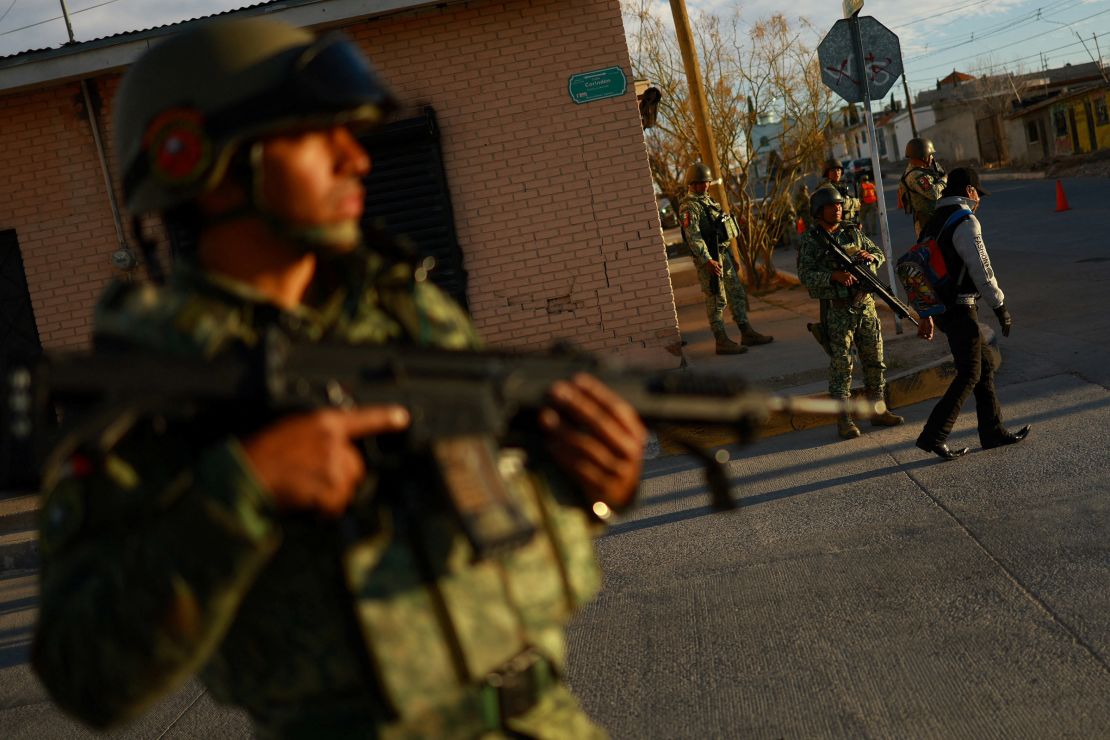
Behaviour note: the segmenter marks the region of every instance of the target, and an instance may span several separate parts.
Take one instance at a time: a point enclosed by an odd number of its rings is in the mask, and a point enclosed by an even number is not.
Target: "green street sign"
[[[626,80],[623,70],[619,67],[612,67],[604,69],[576,74],[570,77],[568,83],[568,88],[571,99],[577,104],[581,104],[612,97],[623,95],[627,88]]]

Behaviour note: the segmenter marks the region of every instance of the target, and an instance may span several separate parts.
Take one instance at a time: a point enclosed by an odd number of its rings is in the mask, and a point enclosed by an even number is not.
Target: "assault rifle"
[[[866,261],[852,258],[831,238],[826,235],[822,240],[830,254],[844,270],[856,278],[864,289],[868,292],[873,293],[883,300],[899,318],[909,319],[914,325],[918,325],[918,320],[911,312],[910,308],[895,295],[892,290],[880,281],[871,271]],[[852,226],[842,228],[856,228]]]
[[[141,419],[157,417],[165,421],[200,419],[199,424],[230,424],[234,418],[268,419],[321,407],[401,404],[411,413],[411,427],[404,433],[367,439],[364,451],[373,470],[422,471],[434,464],[448,501],[479,558],[526,542],[534,532],[498,474],[497,446],[527,442],[538,434],[535,413],[545,405],[551,383],[584,372],[594,374],[628,402],[649,426],[722,425],[735,429],[741,442],[749,441],[770,412],[834,415],[847,412],[865,417],[876,413],[875,403],[777,396],[758,392],[741,379],[671,371],[625,370],[589,354],[570,350],[534,354],[392,346],[361,346],[295,343],[275,330],[254,348],[208,360],[126,350],[51,355],[34,364],[15,365],[6,371],[3,407],[7,410],[0,433],[0,455],[25,454],[43,461],[45,450],[52,448],[49,468],[81,451],[107,451]],[[680,442],[704,464],[714,508],[735,508],[722,463],[692,443]],[[62,410],[64,434],[55,434],[56,408]]]

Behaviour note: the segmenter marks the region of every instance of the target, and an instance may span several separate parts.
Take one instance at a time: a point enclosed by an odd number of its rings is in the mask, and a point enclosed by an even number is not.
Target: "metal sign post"
[[[871,106],[872,93],[882,98],[902,73],[900,46],[895,35],[870,16],[862,18],[855,14],[846,19],[837,21],[818,47],[823,82],[848,102],[862,102],[868,131],[872,166],[878,198],[881,247],[885,253],[891,290],[897,294],[893,257],[874,121]],[[901,319],[895,315],[896,333],[903,334]],[[866,37],[868,51],[865,55],[864,41]]]

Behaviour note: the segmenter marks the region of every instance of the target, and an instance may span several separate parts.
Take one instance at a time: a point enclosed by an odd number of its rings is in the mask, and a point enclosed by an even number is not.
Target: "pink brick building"
[[[311,29],[340,28],[363,46],[406,107],[401,117],[418,116],[429,106],[438,125],[438,146],[469,309],[490,344],[537,349],[565,337],[590,350],[626,355],[638,361],[675,365],[680,340],[671,285],[646,158],[618,0],[473,0],[469,2],[277,0],[228,15],[267,14]],[[87,88],[115,190],[119,180],[111,147],[111,104],[122,69],[147,47],[186,24],[178,25],[0,59],[0,299],[6,307],[18,304],[20,258],[30,306],[9,309],[0,321],[0,344],[26,331],[26,308],[33,310],[33,329],[45,349],[80,347],[88,341],[92,306],[106,281],[120,275],[142,280],[141,270],[126,274],[112,266],[111,255],[123,245],[138,251],[128,227],[117,228],[85,101]],[[578,105],[567,88],[571,76],[616,67],[627,83],[625,93]]]

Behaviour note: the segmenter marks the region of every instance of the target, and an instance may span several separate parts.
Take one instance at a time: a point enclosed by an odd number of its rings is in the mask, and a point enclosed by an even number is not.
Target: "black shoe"
[[[982,441],[982,445],[983,449],[991,449],[1002,446],[1014,444],[1023,440],[1027,437],[1031,429],[1031,425],[1026,425],[1016,432],[1005,432],[986,441]]]
[[[961,448],[953,449],[943,442],[929,444],[919,439],[916,443],[916,446],[924,451],[933,453],[947,461],[954,460],[968,453],[970,448]]]

